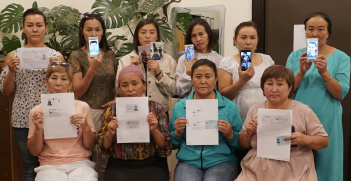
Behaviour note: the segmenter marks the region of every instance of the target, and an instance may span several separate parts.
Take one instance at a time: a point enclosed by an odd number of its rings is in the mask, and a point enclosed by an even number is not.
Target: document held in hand
[[[74,93],[61,93],[57,94],[41,94],[41,102],[43,114],[44,138],[49,139],[68,138],[77,137],[77,125],[71,123],[70,117],[75,114],[75,108]]]
[[[18,56],[20,60],[19,69],[45,69],[48,67],[49,63],[50,53],[50,49],[48,48],[19,48],[17,51],[17,56]]]
[[[186,145],[219,145],[218,130],[218,99],[202,99],[200,100],[186,100],[186,117],[188,121],[186,128]]]
[[[268,109],[258,108],[258,115],[257,119],[258,123],[257,132],[257,157],[263,158],[267,158],[276,160],[289,161],[290,159],[290,140],[284,141],[284,138],[291,135],[292,119],[292,110],[288,110]]]
[[[147,118],[149,112],[148,103],[148,97],[116,97],[116,114],[118,122],[117,135],[117,143],[150,143],[150,130]]]

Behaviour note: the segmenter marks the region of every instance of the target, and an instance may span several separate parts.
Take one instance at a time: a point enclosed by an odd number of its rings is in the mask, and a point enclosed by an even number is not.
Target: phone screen
[[[307,40],[307,59],[316,59],[318,56],[318,39],[316,38],[310,38],[308,39]]]
[[[244,71],[245,71],[250,67],[251,63],[252,54],[251,50],[242,50],[240,53],[241,66],[241,70]]]
[[[185,45],[185,49],[186,57],[187,62],[188,62],[192,59],[193,59],[195,55],[194,46],[195,45],[190,44],[192,45]]]
[[[89,37],[89,52],[91,57],[95,57],[99,52],[99,44],[98,37]]]

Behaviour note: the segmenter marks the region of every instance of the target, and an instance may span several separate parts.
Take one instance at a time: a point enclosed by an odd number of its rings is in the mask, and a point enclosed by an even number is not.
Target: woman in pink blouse
[[[264,72],[261,78],[261,87],[267,100],[256,104],[251,107],[247,115],[243,128],[239,134],[239,142],[241,147],[247,149],[252,147],[241,163],[242,171],[235,181],[253,181],[257,180],[264,181],[278,180],[291,181],[317,181],[317,177],[315,167],[312,149],[317,150],[327,147],[329,143],[328,136],[318,118],[310,107],[297,101],[290,99],[294,89],[294,76],[290,70],[280,65],[275,65],[267,68]],[[291,147],[290,161],[281,161],[257,157],[257,113],[259,108],[272,109],[292,110],[292,124],[295,128],[295,132],[283,140],[291,140],[291,145],[297,145]]]

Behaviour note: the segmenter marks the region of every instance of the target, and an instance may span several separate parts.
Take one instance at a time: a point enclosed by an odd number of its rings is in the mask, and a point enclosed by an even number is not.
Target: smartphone
[[[89,49],[90,57],[95,57],[98,53],[99,55],[99,42],[98,37],[89,37]]]
[[[241,50],[240,53],[240,60],[241,64],[240,64],[242,72],[243,71],[245,71],[250,67],[251,63],[252,54],[251,50]]]
[[[188,62],[192,59],[193,59],[195,55],[194,46],[193,44],[188,44],[190,45],[185,45],[185,49],[186,57],[187,62]]]
[[[295,128],[293,124],[292,127],[291,131],[292,133],[295,132]],[[297,147],[297,145],[291,145],[291,147]]]
[[[307,59],[308,59],[312,60],[317,58],[318,56],[318,39],[316,38],[308,38],[307,41]]]

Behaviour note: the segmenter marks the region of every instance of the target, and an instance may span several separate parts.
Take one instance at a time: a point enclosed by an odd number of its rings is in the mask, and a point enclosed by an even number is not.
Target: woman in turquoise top
[[[310,106],[319,118],[329,136],[329,146],[325,149],[316,151],[315,156],[315,162],[318,179],[320,181],[343,181],[343,139],[342,116],[342,110],[341,101],[348,93],[350,81],[350,57],[343,52],[331,46],[327,45],[327,40],[331,32],[332,24],[330,18],[324,13],[318,12],[312,14],[305,19],[306,38],[318,38],[318,58],[311,60],[307,60],[306,48],[301,49],[291,53],[287,61],[286,67],[291,69],[295,76],[295,92],[294,99]]]
[[[235,103],[221,95],[218,91],[214,89],[217,79],[217,69],[215,63],[207,59],[200,59],[195,62],[191,69],[191,80],[195,90],[187,97],[178,102],[174,107],[172,116],[169,124],[172,140],[172,149],[178,149],[177,157],[178,163],[174,172],[174,181],[233,181],[237,176],[237,159],[234,154],[234,150],[240,149],[238,138],[242,125],[241,118],[237,107]],[[191,109],[190,107],[186,108],[186,100],[191,100],[194,99],[218,99],[218,133],[219,145],[186,145],[186,139],[187,135],[185,130],[188,122],[186,118],[186,109]]]

